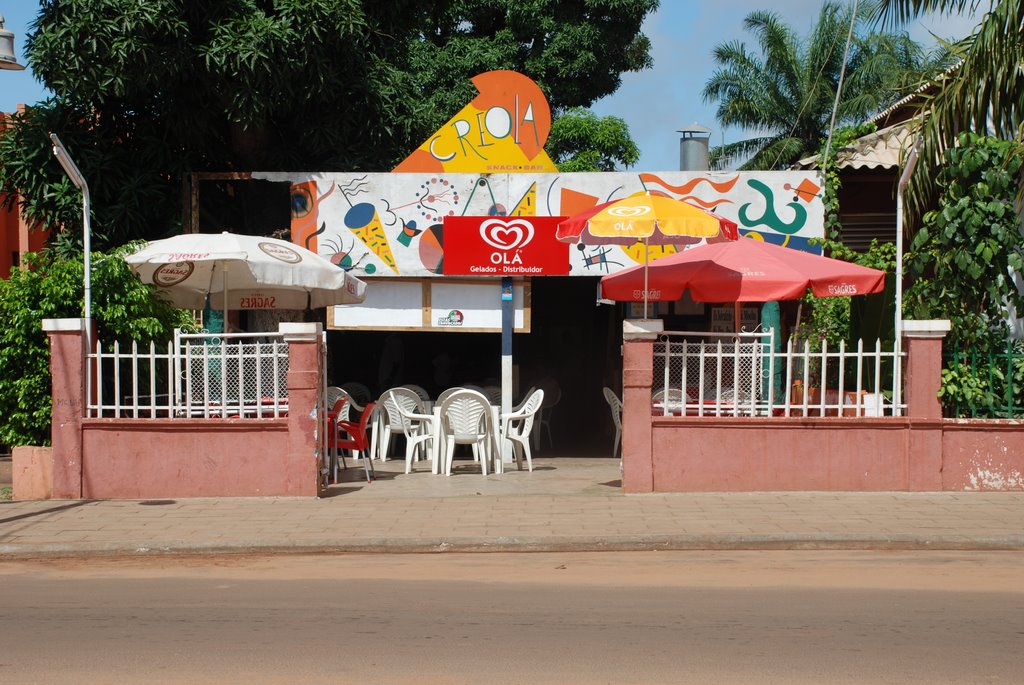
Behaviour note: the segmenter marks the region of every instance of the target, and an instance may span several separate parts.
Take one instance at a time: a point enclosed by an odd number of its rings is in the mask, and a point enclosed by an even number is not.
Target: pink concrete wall
[[[37,446],[15,446],[12,451],[12,478],[13,500],[36,500],[51,499],[53,491],[53,456],[51,447]]]
[[[904,430],[907,423],[899,419],[784,419],[659,417],[653,424],[652,457],[653,491],[779,491],[802,490],[864,491],[910,490]]]
[[[52,496],[56,499],[77,499],[81,497],[82,457],[82,425],[85,403],[85,321],[78,319],[52,320],[52,325],[44,324],[49,336],[51,358],[50,362],[52,381],[52,411],[51,438],[53,459]]]
[[[53,381],[52,462],[53,498],[142,499],[212,496],[319,496],[324,490],[317,454],[317,430],[316,409],[323,370],[320,365],[322,332],[319,324],[283,323],[280,329],[289,345],[288,417],[277,419],[86,419],[84,415],[84,321],[76,319],[45,320],[44,326],[51,340],[51,370]]]
[[[627,492],[654,492],[652,453],[651,406],[651,389],[653,378],[653,340],[635,340],[623,346],[623,388],[622,441],[623,489]]]
[[[950,420],[945,422],[942,440],[943,465],[942,470],[942,488],[946,490],[1024,490],[1024,424],[1013,421]]]
[[[308,485],[295,478],[289,467],[289,439],[287,419],[250,420],[183,420],[177,419],[149,420],[86,419],[83,426],[82,497],[92,499],[142,499],[231,496],[294,496],[311,494]]]
[[[942,339],[949,322],[906,322],[906,417],[859,417],[735,418],[651,416],[652,346],[650,339],[628,339],[624,341],[623,488],[626,492],[764,491],[869,491],[1024,490],[1024,421],[964,421],[943,419],[937,394],[941,379]]]

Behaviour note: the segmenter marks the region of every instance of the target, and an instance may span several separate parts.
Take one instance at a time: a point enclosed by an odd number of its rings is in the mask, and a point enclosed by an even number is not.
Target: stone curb
[[[922,536],[918,535],[808,534],[774,534],[770,535],[673,535],[602,537],[477,537],[455,538],[373,538],[336,542],[282,544],[252,541],[224,542],[173,542],[156,545],[136,545],[125,543],[31,544],[0,544],[0,560],[54,557],[238,554],[412,554],[517,552],[522,553],[560,552],[829,550],[944,551],[1024,551],[1024,535],[981,537],[954,535]]]

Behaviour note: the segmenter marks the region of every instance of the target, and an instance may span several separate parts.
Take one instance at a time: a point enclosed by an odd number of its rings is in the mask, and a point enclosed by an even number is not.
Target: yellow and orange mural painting
[[[328,189],[323,195],[317,196],[317,185],[315,181],[307,181],[301,183],[293,184],[291,190],[291,241],[313,252],[318,252],[318,246],[316,236],[325,230],[317,225],[319,203],[333,192],[335,186],[331,183]]]
[[[551,124],[550,108],[542,91],[531,79],[514,71],[500,70],[478,75],[471,80],[480,93],[476,97],[392,171],[399,172],[440,173],[468,172],[487,173],[534,173],[553,172],[557,169],[544,150]]]
[[[267,180],[290,181],[294,195],[317,198],[315,221],[307,214],[293,213],[293,234],[317,241],[319,253],[358,275],[415,277],[441,275],[444,256],[444,217],[449,216],[571,216],[604,202],[647,192],[686,200],[738,223],[740,234],[820,254],[821,247],[810,244],[811,239],[823,237],[824,208],[821,197],[821,179],[815,171],[750,172],[667,172],[651,173],[444,174],[394,173],[364,174],[320,174],[295,178],[287,173],[253,174]],[[570,276],[607,274],[644,261],[644,246],[637,245],[574,245],[570,252]],[[684,244],[651,246],[648,259],[655,259],[686,248]]]
[[[292,239],[359,275],[415,277],[441,275],[444,262],[444,218],[451,216],[572,216],[600,203],[646,192],[684,200],[737,222],[742,235],[815,253],[822,250],[808,241],[824,236],[821,175],[810,171],[750,172],[663,172],[560,173],[542,148],[550,132],[551,112],[541,89],[524,75],[508,71],[492,71],[472,79],[480,94],[390,173],[366,174],[325,174],[253,173],[253,178],[290,182],[292,194]],[[644,262],[644,245],[580,245],[570,249],[570,275],[596,276]],[[687,247],[682,244],[651,246],[647,257],[652,260]]]

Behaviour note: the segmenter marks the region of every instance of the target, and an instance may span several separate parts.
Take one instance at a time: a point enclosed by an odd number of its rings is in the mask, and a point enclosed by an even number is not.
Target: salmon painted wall
[[[317,424],[315,414],[322,375],[320,346],[323,332],[319,323],[282,323],[279,330],[289,344],[288,396],[291,413],[282,419],[119,419],[84,418],[84,319],[46,319],[42,324],[50,339],[53,388],[52,448],[49,465],[27,464],[36,470],[25,483],[45,478],[45,466],[52,466],[52,497],[56,499],[143,499],[239,496],[319,496],[323,491],[317,447]]]
[[[871,419],[735,419],[668,417],[655,420],[652,426],[652,454],[653,488],[655,492],[688,491],[801,491],[814,490],[873,491],[908,490],[908,454],[904,446],[906,421],[901,420]]]
[[[651,423],[651,455],[649,460],[624,455],[624,487],[627,492],[806,491],[1024,491],[1024,422],[945,419],[925,422],[903,418],[819,418],[785,419],[656,417]],[[651,470],[651,487],[631,476]]]
[[[626,492],[791,491],[927,491],[1024,490],[1024,421],[942,419],[937,397],[941,367],[941,340],[949,322],[906,322],[906,379],[907,417],[798,417],[788,418],[651,416],[652,342],[646,339],[624,340],[623,488]]]
[[[0,278],[8,278],[12,268],[12,252],[17,252],[18,218],[16,211],[12,209],[0,210]]]
[[[943,464],[942,468],[943,490],[1024,490],[1024,423],[1014,421],[950,420],[945,423],[942,442]]]
[[[87,457],[82,464],[82,497],[98,499],[148,499],[186,497],[315,495],[316,463],[310,458],[309,483],[302,483],[303,478],[286,467],[289,434],[287,419],[255,420],[133,420],[93,419],[83,423],[83,452]]]
[[[49,230],[30,230],[28,225],[22,219],[20,209],[17,206],[0,211],[0,278],[8,278],[12,269],[22,261],[22,255],[27,252],[37,252],[47,244],[49,236]],[[8,125],[11,114],[0,112],[0,131],[4,130]],[[25,105],[18,105],[19,112],[23,111]]]

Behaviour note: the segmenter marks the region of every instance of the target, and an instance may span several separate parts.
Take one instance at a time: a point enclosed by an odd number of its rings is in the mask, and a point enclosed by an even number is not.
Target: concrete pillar
[[[623,347],[623,403],[622,426],[622,459],[623,473],[622,486],[625,493],[654,492],[653,466],[651,393],[653,378],[653,350],[655,338],[662,322],[658,320],[628,320],[624,322]]]
[[[905,384],[905,391],[908,417],[915,418],[942,419],[942,410],[938,395],[941,384],[942,354],[942,340],[949,331],[951,326],[949,320],[934,320],[926,321],[904,320],[902,324],[904,339],[904,348],[907,354]]]
[[[289,449],[285,462],[288,475],[286,486],[289,494],[297,496],[317,496],[322,495],[326,485],[320,477],[317,454],[318,436],[318,401],[323,371],[321,367],[322,327],[320,323],[299,323],[281,322],[279,330],[289,344],[289,365],[287,380],[289,409],[288,414]]]
[[[86,395],[85,378],[86,360],[88,351],[85,347],[87,326],[93,325],[84,319],[45,319],[42,323],[43,330],[48,334],[50,342],[50,365],[52,381],[52,419],[51,434],[53,463],[52,468],[52,497],[56,499],[80,499],[82,495],[82,422],[85,415],[85,401]]]
[[[943,447],[942,434],[942,411],[938,393],[941,386],[942,352],[942,340],[950,328],[949,320],[922,321],[904,320],[902,324],[906,354],[905,394],[909,421],[907,447],[907,487],[909,491],[930,492],[943,490],[942,475]]]

